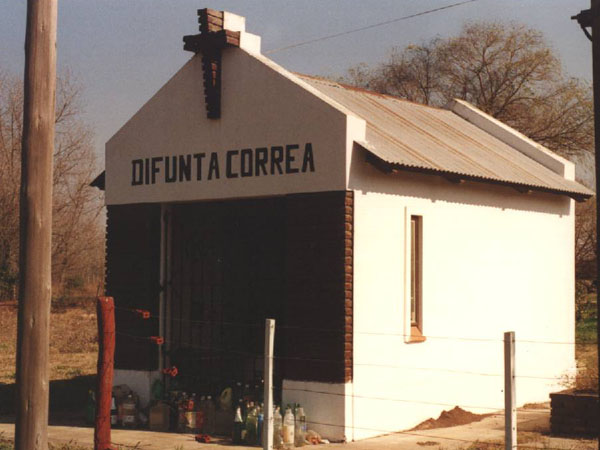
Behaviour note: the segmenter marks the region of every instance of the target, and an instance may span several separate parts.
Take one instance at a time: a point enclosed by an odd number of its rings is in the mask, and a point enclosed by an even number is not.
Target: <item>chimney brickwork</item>
[[[221,57],[223,48],[240,46],[240,32],[224,29],[225,17],[225,12],[206,8],[198,10],[198,17],[200,34],[183,36],[184,50],[202,54],[202,61],[206,110],[208,119],[219,119],[221,115],[221,76],[222,66]]]

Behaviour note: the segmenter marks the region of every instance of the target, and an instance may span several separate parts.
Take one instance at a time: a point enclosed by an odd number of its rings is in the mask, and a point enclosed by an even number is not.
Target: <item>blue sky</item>
[[[95,131],[95,146],[99,155],[103,154],[104,142],[192,56],[182,50],[182,35],[197,33],[196,9],[206,7],[234,12],[246,17],[247,31],[261,35],[263,51],[436,8],[454,3],[459,0],[210,0],[203,2],[188,0],[59,0],[58,63],[60,72],[69,69],[84,87],[85,119]],[[274,61],[291,70],[314,75],[341,75],[348,67],[362,62],[373,64],[384,59],[392,47],[422,42],[435,37],[456,34],[466,20],[485,20],[517,21],[542,31],[570,75],[591,80],[591,44],[570,17],[589,6],[589,0],[478,0],[461,6],[384,26],[269,55]],[[0,5],[0,70],[22,75],[26,8],[25,0],[4,0]]]

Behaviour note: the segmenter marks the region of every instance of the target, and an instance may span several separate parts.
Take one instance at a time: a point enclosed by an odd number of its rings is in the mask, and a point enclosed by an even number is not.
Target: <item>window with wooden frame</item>
[[[424,341],[425,339],[422,332],[423,328],[423,314],[422,295],[423,241],[423,231],[422,216],[411,215],[410,226],[410,312],[411,332],[410,341]]]

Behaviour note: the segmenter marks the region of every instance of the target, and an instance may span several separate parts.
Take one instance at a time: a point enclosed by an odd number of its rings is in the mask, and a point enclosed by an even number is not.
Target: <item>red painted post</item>
[[[114,302],[112,297],[98,297],[97,302],[98,337],[99,344],[97,368],[96,407],[94,441],[94,450],[112,450],[111,441],[111,425],[110,420],[114,363],[115,334]]]

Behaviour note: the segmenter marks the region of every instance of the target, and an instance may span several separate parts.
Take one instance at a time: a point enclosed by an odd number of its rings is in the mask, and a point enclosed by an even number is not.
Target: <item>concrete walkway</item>
[[[351,443],[346,446],[349,450],[381,450],[385,449],[412,450],[425,450],[452,449],[485,448],[481,443],[497,443],[499,448],[503,449],[504,437],[504,415],[502,411],[485,418],[479,422],[474,422],[470,424],[438,429],[400,432],[388,435]],[[536,409],[534,410],[519,410],[517,422],[519,448],[567,449],[571,450],[598,449],[597,440],[587,440],[552,437],[548,436],[550,409]]]
[[[410,450],[417,449],[421,450],[452,449],[467,449],[474,441],[503,442],[504,426],[504,416],[499,413],[490,416],[481,421],[466,425],[428,430],[402,432],[346,444],[331,444],[318,446],[323,450],[374,450],[387,449]],[[190,434],[163,433],[135,430],[113,430],[112,435],[113,443],[126,449],[130,447],[142,450],[207,450],[227,447],[231,450],[257,449],[258,447],[233,446],[226,440],[219,440],[209,444],[198,444]],[[518,415],[519,444],[528,447],[550,448],[576,450],[594,449],[598,447],[597,440],[582,440],[550,437],[546,434],[549,428],[549,409],[536,409],[534,410],[519,410]],[[84,427],[50,426],[49,431],[49,440],[53,443],[64,443],[71,442],[86,446],[93,446],[93,429]],[[14,425],[3,423],[0,427],[0,436],[11,439],[14,434]]]

